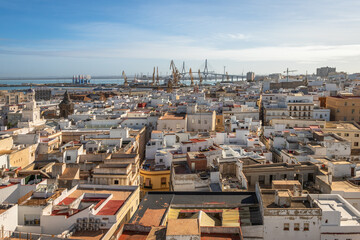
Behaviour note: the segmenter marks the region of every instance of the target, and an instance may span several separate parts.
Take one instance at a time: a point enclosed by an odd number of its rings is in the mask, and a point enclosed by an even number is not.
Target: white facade
[[[313,117],[311,118],[315,119],[319,119],[327,121],[330,121],[330,109],[314,108],[313,111]]]
[[[187,127],[188,131],[195,131],[204,132],[213,131],[215,130],[215,126],[216,114],[214,110],[213,112],[209,113],[204,113],[188,114],[187,117]]]
[[[360,212],[357,210],[343,198],[336,194],[313,194],[309,196],[311,196],[317,204],[322,210],[321,231],[321,240],[350,240],[360,239]]]

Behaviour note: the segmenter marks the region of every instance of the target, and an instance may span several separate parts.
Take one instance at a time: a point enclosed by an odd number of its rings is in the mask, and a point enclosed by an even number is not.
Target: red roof
[[[201,139],[190,139],[190,141],[194,143],[200,142],[204,142],[207,140]]]
[[[96,214],[99,215],[112,215],[116,214],[116,212],[120,209],[124,202],[123,200],[109,200],[106,205]]]
[[[74,200],[75,202],[76,198],[72,198],[68,197],[64,199],[57,205],[70,205]]]

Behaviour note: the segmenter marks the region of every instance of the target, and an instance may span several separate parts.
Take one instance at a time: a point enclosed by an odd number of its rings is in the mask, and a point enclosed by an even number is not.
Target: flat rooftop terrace
[[[335,211],[340,212],[341,215],[340,220],[340,226],[360,226],[360,222],[358,213],[355,212],[338,199],[334,198],[330,198],[326,199],[317,199],[317,203],[322,210],[323,211]]]
[[[263,203],[264,208],[279,208],[283,209],[283,207],[279,206],[276,204],[275,203],[275,193],[273,192],[268,192],[266,191],[261,193],[262,197]],[[303,208],[301,209],[307,208],[311,208],[310,203],[307,201],[291,201],[291,206],[286,209],[290,209]]]
[[[195,209],[199,210],[204,209],[216,209],[220,211],[223,209],[240,209],[248,205],[251,209],[249,218],[253,226],[254,225],[258,225],[263,223],[259,219],[260,213],[259,204],[255,192],[148,192],[140,204],[138,209],[130,221],[130,223],[146,225],[158,226],[162,223],[166,216],[166,212],[171,208],[184,209]]]

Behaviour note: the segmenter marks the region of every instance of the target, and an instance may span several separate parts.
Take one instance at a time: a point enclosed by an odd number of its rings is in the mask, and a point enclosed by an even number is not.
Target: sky
[[[359,72],[360,50],[360,1],[352,0],[223,0],[160,1],[154,0],[101,0],[0,0],[0,77],[49,76],[71,76],[76,74],[105,75],[120,75],[123,70],[128,74],[140,73],[151,74],[155,65],[163,75],[169,72],[170,60],[174,60],[177,67],[181,69],[184,60],[187,69],[191,67],[193,71],[204,68],[204,61],[208,58],[209,70],[221,73],[225,70],[231,74],[241,74],[250,71],[260,74],[281,73],[288,68],[299,73],[315,73],[317,67],[327,66],[336,67],[338,71]]]

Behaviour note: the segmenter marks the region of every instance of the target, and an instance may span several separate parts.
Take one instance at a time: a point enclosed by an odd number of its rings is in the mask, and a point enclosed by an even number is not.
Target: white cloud
[[[227,36],[231,39],[242,40],[247,39],[250,37],[244,34],[238,33],[236,34],[227,34]]]
[[[92,46],[84,46],[80,49],[62,50],[55,51],[50,49],[39,50],[29,49],[3,49],[3,53],[22,55],[33,55],[71,57],[90,58],[117,58],[140,59],[184,59],[201,60],[206,58],[213,59],[239,61],[281,61],[304,62],[313,62],[313,63],[326,61],[345,60],[352,57],[360,56],[360,44],[346,45],[323,45],[301,46],[279,46],[261,47],[238,49],[234,49],[226,50],[204,46],[192,46],[188,41],[181,39],[178,42],[175,37],[172,41],[165,41],[157,43],[147,42],[139,42],[127,44],[120,46],[103,47],[99,48]]]

